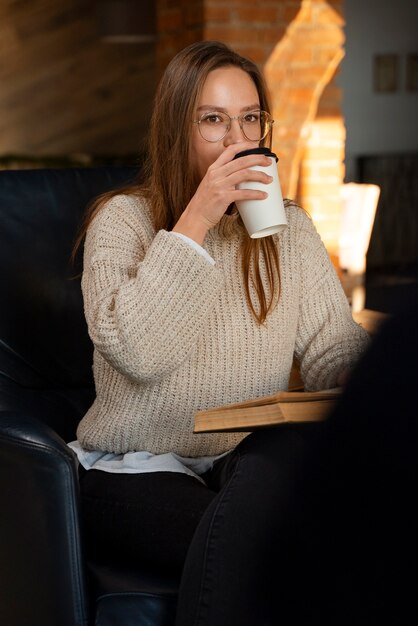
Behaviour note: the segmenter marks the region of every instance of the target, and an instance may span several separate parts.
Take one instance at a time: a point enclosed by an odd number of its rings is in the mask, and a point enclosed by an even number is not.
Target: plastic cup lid
[[[251,148],[240,152],[235,155],[234,159],[253,154],[259,154],[264,155],[268,157],[275,158],[276,162],[278,161],[278,158],[276,154],[272,152],[269,148],[263,147],[254,147],[256,148]]]

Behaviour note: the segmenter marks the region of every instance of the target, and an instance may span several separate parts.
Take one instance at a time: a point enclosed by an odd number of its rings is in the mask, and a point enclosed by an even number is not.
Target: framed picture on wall
[[[388,93],[397,91],[399,84],[399,57],[395,54],[379,54],[374,56],[374,65],[373,69],[374,73],[374,91],[380,93]]]
[[[406,87],[408,91],[413,92],[418,92],[418,54],[410,54],[407,56],[406,73]]]

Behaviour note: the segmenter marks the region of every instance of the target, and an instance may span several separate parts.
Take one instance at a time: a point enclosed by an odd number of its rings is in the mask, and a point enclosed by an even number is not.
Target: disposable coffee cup
[[[252,200],[242,200],[236,202],[238,210],[246,228],[251,238],[260,238],[282,232],[288,226],[277,168],[278,157],[267,148],[261,147],[241,151],[234,158],[255,154],[261,154],[269,157],[271,161],[271,165],[266,167],[262,166],[253,166],[251,169],[262,171],[270,175],[273,179],[270,184],[265,184],[258,181],[244,181],[236,186],[240,189],[251,189],[263,191],[268,193],[268,197],[264,199]]]

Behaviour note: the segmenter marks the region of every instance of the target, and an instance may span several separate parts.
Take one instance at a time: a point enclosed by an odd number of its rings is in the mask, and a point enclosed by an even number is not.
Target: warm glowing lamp
[[[370,240],[378,201],[380,193],[380,189],[377,185],[349,183],[342,185],[341,190],[343,205],[341,228],[339,242],[339,259],[340,267],[353,274],[364,273],[366,268],[366,255]]]
[[[364,276],[366,268],[366,256],[370,241],[380,192],[380,188],[373,184],[365,184],[350,183],[342,185],[341,190],[343,205],[341,227],[339,242],[339,267],[348,275],[344,281],[351,298],[353,311],[357,311],[363,308],[365,299],[364,288]]]

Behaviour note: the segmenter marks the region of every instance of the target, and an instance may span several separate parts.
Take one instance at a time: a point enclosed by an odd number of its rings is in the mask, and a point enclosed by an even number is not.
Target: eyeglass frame
[[[254,110],[244,112],[240,115],[235,116],[231,116],[225,111],[213,111],[202,113],[201,117],[197,120],[192,120],[192,123],[197,124],[198,126],[199,133],[202,139],[210,143],[216,143],[224,139],[225,137],[231,129],[233,119],[234,120],[238,120],[239,125],[242,132],[244,136],[248,141],[257,142],[261,141],[267,137],[272,130],[274,120],[269,112],[267,111],[256,109],[252,109]],[[212,114],[221,113],[229,118],[229,122],[226,130],[224,134],[219,138],[215,140],[209,140],[204,137],[201,131],[200,126],[204,116],[209,114],[208,113]],[[248,138],[244,131],[243,126],[243,116],[254,113],[256,112],[260,114],[264,114],[268,116],[268,129],[264,136],[263,136],[258,139],[252,139]]]

